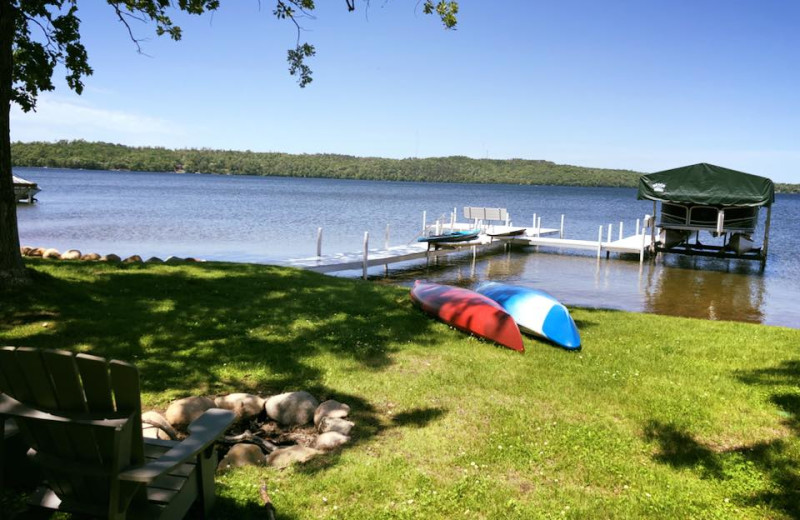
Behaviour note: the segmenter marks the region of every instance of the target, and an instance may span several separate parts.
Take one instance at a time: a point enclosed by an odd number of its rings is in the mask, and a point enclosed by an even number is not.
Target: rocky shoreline
[[[144,261],[140,255],[132,255],[123,259],[119,255],[113,254],[101,255],[97,253],[83,253],[79,250],[75,249],[68,250],[63,253],[53,248],[46,248],[26,246],[20,246],[20,254],[25,257],[36,257],[55,260],[69,260],[92,261],[115,263],[164,263],[168,264],[198,262],[204,262],[204,260],[190,257],[184,258],[170,256],[165,259],[153,256]]]

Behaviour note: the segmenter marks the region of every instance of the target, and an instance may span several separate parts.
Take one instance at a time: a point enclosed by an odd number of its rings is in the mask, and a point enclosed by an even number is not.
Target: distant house
[[[36,200],[34,197],[37,193],[41,191],[38,186],[38,184],[21,178],[16,176],[12,176],[15,195],[17,202],[32,204]]]

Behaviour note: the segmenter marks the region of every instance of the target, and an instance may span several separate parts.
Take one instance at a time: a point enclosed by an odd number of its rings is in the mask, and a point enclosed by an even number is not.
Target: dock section
[[[416,242],[390,247],[388,243],[389,231],[387,226],[385,246],[379,249],[369,247],[369,233],[364,233],[363,251],[348,253],[321,254],[322,228],[317,229],[317,256],[292,259],[285,261],[285,265],[325,273],[361,269],[365,280],[369,268],[384,265],[388,271],[389,264],[422,259],[430,260],[456,253],[471,252],[473,256],[493,248],[507,248],[513,245],[554,248],[566,251],[583,250],[596,251],[598,258],[605,252],[608,258],[610,253],[627,254],[638,254],[641,263],[650,249],[652,238],[646,229],[653,224],[653,218],[647,215],[641,228],[637,219],[634,235],[624,237],[623,225],[620,221],[618,239],[612,240],[613,225],[608,225],[606,234],[604,226],[600,226],[597,240],[564,239],[564,216],[562,215],[560,228],[541,228],[541,219],[534,215],[532,228],[513,227],[505,210],[496,210],[500,223],[493,223],[475,217],[477,208],[465,208],[465,216],[471,218],[473,222],[457,222],[455,209],[448,223],[440,220],[428,226],[423,212],[422,236],[438,235],[445,231],[480,229],[480,234],[474,240],[435,243],[429,242]],[[481,215],[484,217],[495,214],[484,211]]]
[[[483,235],[476,240],[443,244],[437,247],[431,247],[426,243],[416,242],[405,245],[387,247],[380,249],[369,249],[368,244],[368,234],[365,233],[365,251],[346,253],[336,253],[288,260],[285,265],[309,270],[321,273],[327,273],[361,269],[365,279],[368,268],[382,265],[387,267],[391,264],[423,259],[430,260],[456,253],[471,252],[476,255],[481,250],[491,247],[503,246],[503,242],[494,240],[487,236]]]

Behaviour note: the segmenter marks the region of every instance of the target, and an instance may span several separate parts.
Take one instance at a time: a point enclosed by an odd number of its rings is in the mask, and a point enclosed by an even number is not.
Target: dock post
[[[388,224],[386,225],[385,234],[385,249],[389,250],[390,232],[390,225]]]
[[[608,224],[607,239],[607,243],[611,244],[612,228],[612,224]],[[610,258],[610,251],[606,251],[606,258]]]
[[[640,252],[639,257],[640,255],[640,267],[643,263],[644,255],[646,240],[646,235],[643,231],[641,235],[642,236],[642,240]],[[637,236],[638,234],[638,219],[637,221]]]
[[[619,234],[619,240],[621,240],[624,238],[623,231],[623,226],[624,222],[622,221],[620,221]]]
[[[365,232],[364,236],[363,255],[363,264],[362,269],[363,271],[362,278],[367,281],[368,261],[368,250],[369,236],[369,232]]]
[[[603,227],[601,224],[599,227],[598,239],[597,254],[598,259],[600,258],[602,250],[602,245]]]
[[[317,237],[316,248],[317,257],[321,257],[322,249],[322,232],[323,228],[322,227],[318,227],[317,233]]]
[[[769,235],[771,219],[771,204],[767,208],[767,213],[765,223],[764,239],[763,240],[762,252],[761,269],[764,269],[766,264],[768,251],[769,241]]]
[[[455,227],[456,214],[455,210],[452,214],[451,212],[450,229],[453,230],[455,229]]]
[[[533,235],[536,236],[536,231],[537,217],[536,213],[533,213],[532,228]]]
[[[653,212],[652,216],[649,216],[648,225],[651,231],[651,238],[650,251],[655,257],[656,247],[656,234],[655,223],[657,206],[657,202],[653,200]]]
[[[563,213],[561,216],[560,231],[560,233],[559,238],[563,239],[564,237],[564,224],[565,216]]]
[[[426,211],[423,211],[422,218],[422,232],[424,233],[426,229],[427,225],[426,218]]]
[[[541,232],[541,217],[538,217],[537,224],[537,236],[540,236]]]

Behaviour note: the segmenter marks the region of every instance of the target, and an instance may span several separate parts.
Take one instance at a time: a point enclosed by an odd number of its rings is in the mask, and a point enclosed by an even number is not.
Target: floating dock
[[[385,248],[369,249],[369,232],[364,234],[363,249],[358,252],[329,254],[323,255],[321,250],[322,228],[317,229],[317,256],[287,260],[284,265],[325,273],[361,269],[365,280],[369,268],[384,265],[388,271],[388,264],[424,259],[429,260],[457,253],[471,252],[475,256],[481,251],[500,247],[504,249],[514,245],[540,247],[550,247],[562,250],[596,250],[598,258],[605,252],[608,258],[611,252],[622,254],[637,254],[642,262],[650,248],[651,236],[645,229],[654,222],[650,216],[645,216],[644,225],[641,229],[637,219],[635,234],[623,237],[623,223],[620,222],[618,239],[612,240],[612,225],[608,225],[604,241],[604,227],[600,226],[597,241],[564,239],[564,216],[561,215],[561,228],[541,228],[541,219],[534,215],[532,228],[524,228],[523,234],[511,236],[501,236],[505,230],[520,229],[513,228],[504,209],[483,213],[490,215],[501,215],[504,222],[500,224],[488,224],[474,217],[473,222],[457,222],[454,210],[448,223],[444,224],[440,221],[428,226],[423,214],[423,236],[430,234],[440,234],[445,230],[463,230],[479,227],[482,231],[478,238],[470,241],[437,243],[415,242],[404,245],[389,247],[388,242],[389,231],[387,225]],[[475,215],[478,208],[465,208],[465,217]]]

